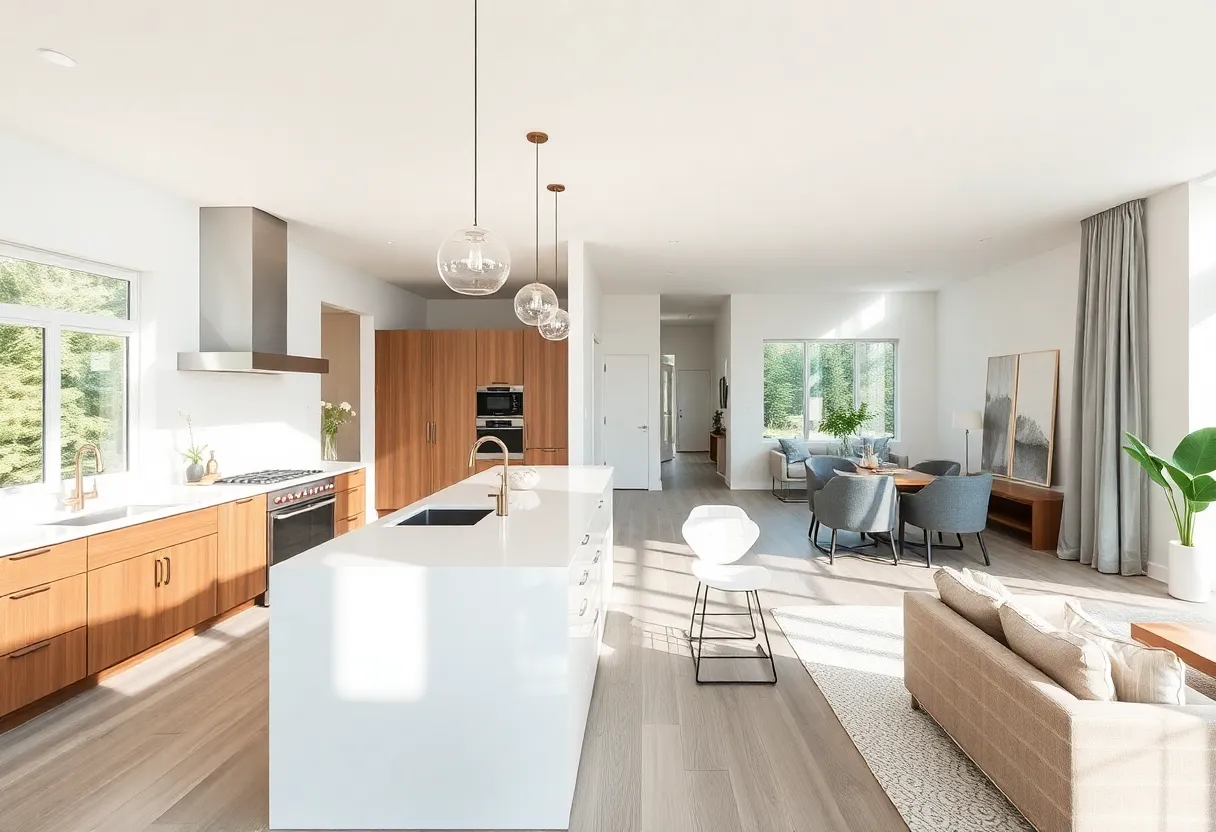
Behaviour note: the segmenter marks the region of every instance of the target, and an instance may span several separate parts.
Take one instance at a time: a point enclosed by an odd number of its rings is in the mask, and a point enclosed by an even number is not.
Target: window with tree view
[[[817,430],[825,413],[845,407],[856,408],[866,402],[870,418],[863,428],[864,435],[894,436],[896,431],[896,343],[892,341],[774,341],[764,343],[763,387],[764,403],[764,438],[792,437],[829,438]]]
[[[5,405],[0,411],[0,488],[58,481],[73,474],[75,453],[83,442],[98,445],[108,473],[127,470],[129,417],[128,413],[130,339],[136,330],[131,313],[132,276],[114,269],[114,274],[97,274],[84,264],[75,269],[63,258],[0,245],[0,395]]]

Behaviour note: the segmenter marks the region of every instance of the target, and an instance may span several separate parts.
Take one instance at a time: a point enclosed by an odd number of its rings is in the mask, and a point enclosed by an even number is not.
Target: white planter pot
[[[1200,548],[1183,546],[1177,541],[1170,541],[1168,569],[1168,590],[1170,595],[1181,600],[1204,603],[1208,601],[1212,592],[1213,574],[1213,552]]]

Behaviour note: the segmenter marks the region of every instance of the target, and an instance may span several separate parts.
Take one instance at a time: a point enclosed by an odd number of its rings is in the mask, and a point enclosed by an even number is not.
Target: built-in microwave
[[[476,391],[476,403],[477,407],[476,416],[480,418],[520,418],[524,417],[523,406],[523,386],[513,386],[503,385],[478,387]]]

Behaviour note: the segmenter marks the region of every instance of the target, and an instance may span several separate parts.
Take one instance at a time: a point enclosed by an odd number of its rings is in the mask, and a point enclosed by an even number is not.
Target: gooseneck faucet
[[[87,451],[92,451],[96,460],[95,474],[101,474],[104,470],[101,453],[99,447],[92,443],[82,443],[78,448],[75,455],[74,472],[74,481],[75,492],[68,498],[67,505],[74,511],[79,511],[84,508],[85,502],[88,498],[96,498],[98,495],[96,478],[92,489],[86,493],[83,489],[83,480],[82,465],[84,456]]]
[[[503,467],[500,491],[496,494],[487,495],[496,497],[496,515],[502,517],[508,516],[509,494],[509,451],[505,444],[497,436],[483,436],[476,441],[471,448],[469,458],[468,467],[470,471],[473,469],[478,449],[485,443],[496,443],[502,451],[503,459]]]

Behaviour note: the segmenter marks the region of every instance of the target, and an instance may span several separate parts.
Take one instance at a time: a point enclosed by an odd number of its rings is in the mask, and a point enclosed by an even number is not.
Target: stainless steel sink
[[[159,511],[176,507],[171,505],[129,505],[80,515],[49,522],[42,525],[73,526],[86,526],[109,522],[139,515],[146,513]]]
[[[494,511],[490,508],[425,508],[410,515],[394,524],[398,526],[468,526],[475,525]]]

